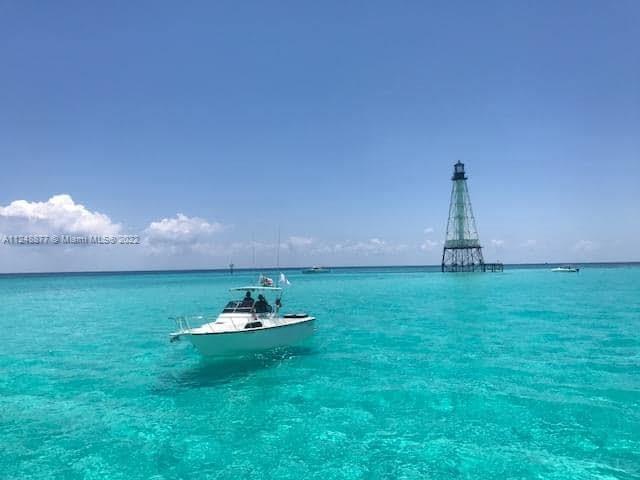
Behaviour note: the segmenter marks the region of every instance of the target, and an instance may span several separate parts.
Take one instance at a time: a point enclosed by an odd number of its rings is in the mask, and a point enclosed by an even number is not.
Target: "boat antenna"
[[[252,234],[252,266],[255,271],[256,266],[256,262],[255,243],[255,235],[253,231]]]
[[[277,235],[277,243],[276,262],[276,266],[279,271],[280,265],[280,245],[281,239],[280,230],[280,226],[278,226]]]

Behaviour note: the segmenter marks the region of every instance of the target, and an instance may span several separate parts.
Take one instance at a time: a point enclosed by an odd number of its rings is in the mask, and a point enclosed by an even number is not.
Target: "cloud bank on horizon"
[[[45,201],[15,200],[0,208],[1,272],[108,270],[184,268],[224,268],[232,260],[237,267],[274,266],[278,248],[282,266],[301,266],[317,263],[332,265],[355,265],[438,264],[443,242],[433,227],[416,228],[421,239],[418,243],[392,241],[378,237],[332,241],[299,234],[287,236],[278,243],[260,238],[249,241],[224,234],[233,233],[234,226],[182,213],[151,221],[142,228],[125,227],[123,222],[116,222],[107,214],[93,210],[75,201],[70,194],[57,194]],[[51,236],[74,235],[109,236],[136,236],[140,241],[134,245],[18,245],[7,242],[8,236]],[[589,240],[581,239],[567,249],[584,259],[599,251],[599,243]],[[504,255],[510,245],[503,239],[490,239],[485,250],[493,254]],[[519,251],[535,252],[538,242],[532,238],[510,247]],[[251,263],[257,255],[260,259],[257,264]]]

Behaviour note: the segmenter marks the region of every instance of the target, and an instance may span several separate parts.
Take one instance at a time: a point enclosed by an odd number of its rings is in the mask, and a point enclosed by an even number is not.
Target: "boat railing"
[[[209,317],[202,315],[195,315],[193,316],[188,316],[168,317],[176,322],[177,329],[179,333],[184,333],[189,331],[192,329],[191,322],[200,324],[207,323],[211,323],[217,319],[214,317]]]
[[[177,333],[183,333],[191,329],[190,324],[188,318],[183,316],[179,316],[181,317],[168,317],[176,323]]]

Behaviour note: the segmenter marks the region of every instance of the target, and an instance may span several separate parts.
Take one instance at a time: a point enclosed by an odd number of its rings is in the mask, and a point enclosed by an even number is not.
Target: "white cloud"
[[[75,203],[71,196],[67,194],[54,195],[45,202],[31,202],[24,200],[15,200],[5,207],[0,206],[0,219],[5,223],[11,223],[4,227],[5,231],[15,228],[24,230],[9,233],[17,233],[34,232],[56,234],[61,233],[76,234],[114,235],[121,231],[121,225],[112,222],[107,215],[87,209],[84,205]]]
[[[420,246],[421,250],[426,251],[433,251],[435,247],[437,247],[439,243],[439,242],[427,239],[426,239],[424,243]]]
[[[491,241],[491,245],[494,247],[500,247],[504,246],[504,240],[498,239],[492,239]]]
[[[408,246],[405,244],[398,244],[390,242],[375,237],[367,240],[359,241],[347,241],[331,244],[320,244],[314,249],[313,253],[329,253],[333,254],[346,253],[350,253],[368,256],[368,255],[395,254],[407,250]]]
[[[424,234],[429,234],[434,232],[434,228],[432,227],[428,227],[424,229]]]
[[[174,218],[165,218],[159,221],[151,222],[145,231],[145,235],[150,243],[191,243],[209,237],[213,234],[224,230],[224,225],[216,222],[211,223],[199,217],[189,217],[179,212]]]
[[[585,254],[593,252],[599,248],[599,243],[589,240],[580,240],[574,245],[573,249],[574,251]]]
[[[232,247],[222,245],[214,241],[215,234],[224,230],[226,226],[217,222],[211,222],[198,217],[189,217],[179,212],[174,218],[165,218],[150,223],[143,233],[143,243],[147,248],[145,252],[153,254],[169,254],[178,255],[188,253],[195,253],[211,256],[228,254]]]
[[[307,247],[314,243],[314,239],[310,237],[300,236],[290,236],[286,242],[287,246],[289,246],[294,248]]]
[[[361,241],[351,244],[347,243],[344,250],[367,255],[370,254],[392,254],[402,252],[409,247],[405,244],[396,244],[377,238],[372,238],[365,241]]]
[[[531,248],[536,246],[537,245],[537,241],[534,239],[531,239],[527,240],[521,244],[521,247],[527,248]]]

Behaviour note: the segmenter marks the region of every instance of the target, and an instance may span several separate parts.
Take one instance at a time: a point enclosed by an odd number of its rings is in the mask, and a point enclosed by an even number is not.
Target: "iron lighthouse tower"
[[[459,161],[454,166],[453,183],[452,187],[447,227],[441,267],[442,272],[461,272],[486,271],[485,265],[467,186],[464,164]]]

